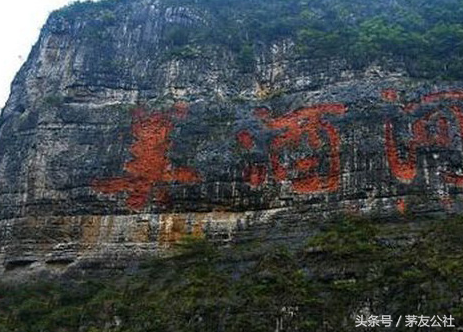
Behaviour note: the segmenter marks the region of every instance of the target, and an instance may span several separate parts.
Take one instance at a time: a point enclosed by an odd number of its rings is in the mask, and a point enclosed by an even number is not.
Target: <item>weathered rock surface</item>
[[[394,218],[404,213],[439,214],[462,212],[463,207],[462,139],[463,133],[463,83],[435,82],[409,78],[400,63],[391,60],[360,70],[354,69],[341,59],[297,59],[291,39],[263,46],[256,51],[256,71],[242,74],[232,51],[204,46],[199,55],[184,58],[170,57],[162,42],[167,27],[207,24],[207,15],[181,7],[169,7],[153,0],[121,2],[114,7],[115,19],[110,20],[96,9],[81,17],[69,17],[64,10],[51,15],[27,61],[13,82],[11,96],[0,118],[0,275],[6,278],[43,271],[58,273],[99,269],[123,269],[133,267],[130,262],[147,253],[160,252],[186,233],[222,241],[257,236],[267,239],[297,242],[298,236],[310,234],[321,219],[343,213],[376,215]]]

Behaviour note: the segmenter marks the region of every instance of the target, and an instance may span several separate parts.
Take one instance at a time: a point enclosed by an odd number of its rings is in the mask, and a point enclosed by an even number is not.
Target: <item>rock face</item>
[[[5,278],[44,271],[58,274],[71,271],[131,268],[136,258],[151,253],[160,253],[187,233],[225,242],[259,236],[263,239],[297,243],[298,236],[312,233],[321,220],[340,214],[364,214],[395,218],[404,214],[455,213],[463,211],[462,191],[463,83],[435,82],[410,78],[400,62],[391,60],[356,70],[340,58],[322,60],[297,58],[291,39],[260,46],[255,52],[256,70],[243,73],[237,64],[236,54],[228,50],[206,46],[195,56],[170,56],[162,40],[170,26],[188,27],[207,24],[207,15],[181,6],[170,7],[153,0],[117,1],[110,14],[95,5],[78,15],[64,10],[51,15],[27,61],[13,82],[11,96],[0,118],[0,275]]]

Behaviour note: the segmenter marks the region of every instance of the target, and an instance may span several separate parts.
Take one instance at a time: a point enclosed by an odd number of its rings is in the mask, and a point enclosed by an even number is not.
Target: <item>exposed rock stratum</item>
[[[170,6],[154,0],[115,1],[112,17],[96,5],[80,16],[69,16],[65,9],[51,15],[29,57],[12,84],[12,92],[0,119],[0,276],[5,279],[44,271],[53,274],[134,267],[138,258],[148,254],[163,252],[184,235],[189,234],[224,243],[258,237],[263,240],[293,242],[315,231],[323,220],[341,214],[375,215],[390,223],[405,214],[448,214],[461,212],[463,208],[463,85],[459,82],[443,82],[411,78],[400,61],[393,59],[356,68],[340,57],[325,59],[298,56],[291,38],[261,45],[255,49],[255,69],[243,72],[233,51],[205,44],[190,56],[172,56],[163,41],[166,32],[172,25],[188,29],[192,26],[210,24],[208,14],[180,6]]]

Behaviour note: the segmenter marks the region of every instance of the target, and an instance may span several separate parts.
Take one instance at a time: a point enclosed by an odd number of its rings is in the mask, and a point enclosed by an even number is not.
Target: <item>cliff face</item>
[[[67,9],[52,14],[29,58],[13,82],[11,96],[0,118],[0,274],[4,277],[46,271],[54,273],[129,267],[136,257],[163,250],[187,233],[217,241],[245,240],[250,237],[297,243],[299,237],[315,231],[322,220],[342,213],[378,215],[390,220],[405,214],[456,213],[462,211],[462,186],[463,85],[459,82],[440,82],[410,78],[402,62],[391,60],[356,68],[340,57],[325,59],[298,56],[294,42],[288,38],[254,47],[253,70],[244,70],[238,54],[232,50],[205,44],[182,49],[180,53],[165,43],[173,27],[185,30],[212,25],[210,14],[184,6],[173,6],[153,0],[115,1],[109,9],[101,5],[85,5],[82,11]]]

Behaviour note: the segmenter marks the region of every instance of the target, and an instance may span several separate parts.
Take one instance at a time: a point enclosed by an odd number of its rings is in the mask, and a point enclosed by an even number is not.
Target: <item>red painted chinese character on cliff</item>
[[[440,109],[433,109],[412,124],[412,138],[407,145],[407,158],[400,158],[396,141],[394,137],[394,127],[391,121],[387,120],[385,124],[386,155],[392,174],[399,180],[405,183],[409,183],[413,181],[417,175],[417,149],[424,147],[430,147],[434,146],[448,148],[451,144],[451,137],[449,132],[450,126],[450,121],[445,113]],[[413,112],[422,106],[428,105],[441,100],[463,100],[463,92],[459,91],[450,91],[430,94],[422,97],[420,103],[410,103],[403,106],[402,110],[407,113]],[[463,117],[462,108],[455,106],[451,106],[450,109],[454,117],[459,123],[460,137],[463,137]],[[451,183],[459,186],[463,186],[463,178],[455,174],[446,174],[443,179],[448,183]],[[397,95],[391,90],[382,93],[383,99],[393,102],[397,100]],[[430,131],[431,125],[435,127],[434,133]]]
[[[251,187],[255,188],[265,183],[268,174],[266,165],[258,164],[253,164],[251,163],[244,168],[243,175],[244,181],[250,185]],[[243,130],[238,133],[236,137],[238,142],[243,149],[248,150],[252,150],[255,146],[254,138],[252,134],[247,130]]]
[[[263,120],[267,128],[281,132],[272,141],[270,147],[270,159],[273,178],[279,182],[290,181],[294,192],[302,194],[335,192],[339,189],[341,167],[340,158],[340,137],[337,129],[328,121],[323,119],[323,115],[344,115],[347,110],[346,106],[339,104],[321,104],[296,110],[277,118],[271,118],[267,110],[258,108],[256,115]],[[328,145],[328,151],[329,168],[327,174],[319,174],[320,159],[314,156],[297,159],[286,165],[280,161],[282,150],[296,150],[306,143],[314,151],[321,151],[324,146]],[[262,165],[250,165],[245,170],[245,179],[254,187],[262,184],[267,176],[267,169]],[[252,136],[248,131],[241,131],[236,138],[243,148],[250,149],[255,145]],[[323,144],[322,133],[326,136],[329,144]],[[288,173],[296,173],[294,177]],[[307,136],[307,142],[303,141]]]
[[[124,168],[127,174],[123,177],[99,180],[95,180],[92,185],[96,190],[106,194],[112,194],[126,191],[129,195],[125,203],[133,210],[140,210],[148,203],[152,189],[157,200],[162,203],[167,203],[169,198],[168,190],[164,185],[176,182],[181,183],[196,183],[200,181],[200,177],[194,170],[185,167],[177,168],[173,167],[167,154],[172,145],[169,136],[174,127],[170,116],[156,112],[148,115],[143,108],[134,110],[132,131],[135,141],[130,150],[134,159],[126,163]],[[186,105],[178,103],[174,107],[174,116],[178,118],[184,118],[188,109]]]

